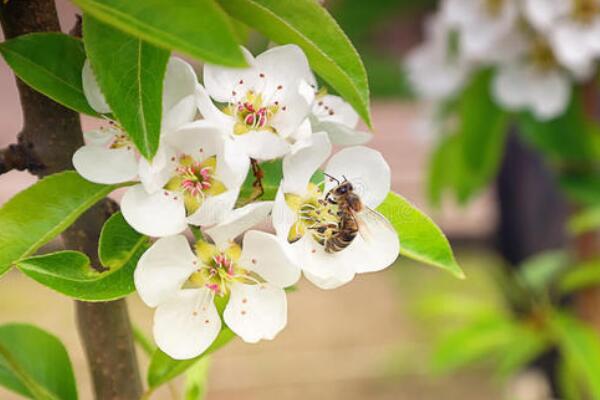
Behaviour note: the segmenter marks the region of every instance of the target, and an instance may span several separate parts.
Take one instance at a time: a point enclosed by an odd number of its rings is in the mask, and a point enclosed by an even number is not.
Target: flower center
[[[196,243],[196,253],[198,258],[195,263],[198,267],[196,271],[191,275],[186,284],[189,287],[205,287],[212,291],[214,295],[225,296],[229,294],[232,284],[236,282],[247,284],[260,284],[259,277],[239,265],[238,262],[241,252],[241,248],[236,244],[232,244],[229,248],[224,251],[220,251],[212,244],[201,240]]]
[[[304,199],[297,195],[289,194],[285,195],[286,202],[291,209],[296,211],[298,218],[296,222],[292,225],[288,234],[288,242],[292,243],[303,237],[306,232],[310,233],[313,239],[322,246],[325,246],[327,240],[339,231],[341,220],[340,211],[338,205],[333,204],[326,200],[320,189],[315,184],[309,184],[309,193]]]
[[[501,14],[502,8],[504,4],[504,0],[487,0],[485,4],[486,9],[490,16],[497,17]]]
[[[551,48],[546,41],[540,38],[536,38],[533,42],[529,55],[531,61],[534,66],[541,71],[547,71],[552,69],[556,67],[557,63],[555,57]]]
[[[132,147],[132,141],[125,133],[121,132],[115,135],[113,140],[109,147],[111,148],[109,149],[115,149],[124,148],[131,149]]]
[[[235,118],[234,130],[234,134],[239,135],[252,131],[262,130],[276,133],[276,129],[272,127],[270,123],[272,119],[279,111],[279,102],[275,101],[271,104],[264,101],[262,94],[249,90],[244,97],[230,104],[224,111]]]
[[[179,165],[176,167],[174,176],[168,182],[165,186],[166,190],[180,192],[183,196],[185,205],[188,213],[193,213],[199,208],[207,196],[214,196],[227,190],[219,180],[215,178],[216,160],[216,156],[212,156],[201,162],[197,161],[190,156],[184,154],[179,157]],[[170,195],[166,191],[164,195]]]
[[[573,18],[585,24],[591,23],[600,12],[600,3],[596,0],[573,0],[573,7],[572,12]]]

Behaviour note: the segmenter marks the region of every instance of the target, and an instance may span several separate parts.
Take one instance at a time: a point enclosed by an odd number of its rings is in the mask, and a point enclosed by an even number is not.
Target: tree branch
[[[88,359],[97,399],[138,400],[143,393],[128,314],[124,300],[104,303],[76,303],[79,329]],[[24,126],[19,136],[19,147],[15,151],[25,150],[28,157],[40,162],[32,172],[41,177],[63,170],[72,168],[71,159],[73,152],[83,144],[79,115],[44,96],[17,79],[17,85],[23,110]],[[54,0],[12,0],[7,3],[0,0],[0,20],[6,39],[33,32],[60,31]],[[95,265],[99,265],[97,257],[97,242],[102,225],[114,208],[108,201],[104,201],[89,210],[61,236],[67,248],[85,252]]]
[[[21,171],[27,170],[33,173],[41,171],[44,167],[42,163],[30,152],[26,146],[20,143],[12,144],[7,147],[0,150],[0,175],[15,169]]]

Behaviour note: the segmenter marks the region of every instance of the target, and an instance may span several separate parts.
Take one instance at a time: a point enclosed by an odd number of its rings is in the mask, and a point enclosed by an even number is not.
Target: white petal
[[[270,122],[272,126],[276,129],[278,134],[283,137],[287,137],[293,134],[307,117],[309,115],[310,107],[305,98],[297,91],[295,91],[279,98],[280,108],[278,112],[273,117]]]
[[[145,252],[139,260],[134,275],[136,289],[142,300],[150,307],[156,307],[178,292],[184,283],[197,267],[194,263],[196,259],[185,236],[179,235],[159,239]]]
[[[339,123],[324,121],[315,121],[314,131],[323,131],[327,133],[331,142],[338,145],[345,146],[353,146],[365,144],[371,140],[373,136],[371,133],[357,130],[350,128],[345,125]]]
[[[313,131],[311,123],[310,118],[305,118],[305,119],[296,130],[296,131],[287,138],[293,142],[302,141],[308,139],[312,135]]]
[[[325,168],[327,174],[340,180],[347,178],[352,184],[355,191],[367,207],[375,208],[382,202],[390,191],[391,181],[391,175],[389,166],[383,157],[378,151],[362,146],[356,146],[343,149],[333,156]],[[336,183],[326,179],[326,189],[332,188]]]
[[[194,358],[207,350],[219,334],[221,327],[221,321],[208,289],[186,289],[178,292],[176,296],[159,306],[155,311],[153,333],[158,347],[172,358],[180,360]]]
[[[231,132],[234,122],[233,118],[217,108],[203,86],[198,84],[196,87],[195,96],[197,107],[204,118],[214,123],[226,132]]]
[[[83,132],[85,143],[89,145],[94,145],[108,147],[115,138],[115,135],[119,134],[119,131],[111,127],[109,128],[101,128]]]
[[[249,157],[262,161],[265,160],[270,160],[282,157],[290,150],[290,146],[288,142],[276,134],[270,132],[260,131],[252,131],[250,132],[236,136],[235,139],[244,150]]]
[[[278,85],[283,85],[284,90],[292,90],[286,85],[294,85],[293,91],[299,92],[299,86],[302,80],[313,86],[317,84],[311,70],[307,59],[301,48],[296,45],[291,44],[271,48],[256,57],[256,69],[266,75],[267,86],[261,91],[267,95],[275,91]]]
[[[97,112],[101,114],[111,113],[111,111],[100,89],[88,59],[86,59],[82,70],[82,83],[84,94],[90,106]]]
[[[280,240],[274,235],[259,231],[252,230],[247,232],[244,236],[241,256],[239,262],[245,268],[255,272],[270,284],[283,289],[296,283],[300,276],[300,270],[294,263],[286,247],[289,245]]]
[[[75,168],[80,175],[89,181],[102,184],[114,184],[121,183],[133,180],[138,175],[138,169],[136,157],[133,148],[125,148],[111,149],[94,145],[85,145],[77,150],[73,155],[72,161]]]
[[[585,69],[592,61],[596,55],[594,49],[589,47],[588,41],[584,40],[586,36],[587,31],[586,27],[576,22],[563,22],[555,27],[551,33],[551,40],[557,59],[565,66],[575,72]]]
[[[152,193],[162,189],[171,178],[175,169],[177,166],[177,162],[175,156],[175,151],[168,145],[162,143],[151,163],[142,156],[139,161],[139,176],[141,182],[148,193]]]
[[[346,258],[348,264],[355,272],[360,273],[379,271],[393,264],[399,254],[400,245],[398,235],[393,227],[382,215],[375,211],[369,210],[358,214],[357,218],[361,227],[360,232],[349,246],[341,252]]]
[[[327,134],[323,132],[319,132],[314,134],[304,141],[300,141],[295,144],[292,151],[283,158],[283,188],[285,193],[293,193],[300,194],[304,193],[309,182],[312,176],[330,155],[331,151],[331,144]]]
[[[255,343],[262,339],[272,340],[287,324],[287,302],[284,290],[267,284],[257,285],[247,285],[236,283],[231,287],[231,296],[223,314],[223,318],[228,327],[246,342]]]
[[[351,269],[339,269],[343,274],[334,275],[329,277],[324,278],[318,275],[309,272],[304,270],[304,275],[306,278],[308,280],[320,289],[329,290],[338,288],[348,283],[353,279],[355,275]]]
[[[505,66],[499,69],[492,82],[492,93],[496,101],[501,105],[511,110],[516,110],[526,105],[528,96],[528,74],[524,66],[518,64]]]
[[[280,239],[286,241],[288,237],[289,231],[292,226],[297,220],[297,214],[292,211],[288,206],[285,200],[283,189],[282,189],[285,184],[283,181],[275,198],[272,211],[272,224],[277,234]]]
[[[341,97],[332,95],[327,95],[317,99],[313,106],[312,111],[319,121],[325,121],[332,122],[343,125],[349,128],[355,128],[359,120],[359,116],[349,103],[345,102]]]
[[[327,253],[321,245],[314,241],[310,235],[305,235],[303,238],[291,245],[305,276],[317,286],[323,289],[331,289],[336,288],[351,281],[355,275],[351,262],[343,251],[334,253]]]
[[[252,86],[251,75],[254,70],[252,67],[255,62],[253,57],[247,49],[243,48],[242,49],[247,62],[251,66],[250,68],[230,68],[209,64],[204,64],[203,78],[203,82],[207,92],[215,101],[227,103],[232,99],[232,92],[236,91],[240,94],[245,94],[249,85]]]
[[[232,210],[239,195],[239,188],[232,189],[215,196],[210,196],[205,199],[199,209],[188,217],[187,220],[189,224],[197,226],[207,226],[214,225],[225,217]]]
[[[223,220],[216,225],[205,230],[204,233],[212,238],[216,245],[222,249],[228,247],[229,243],[242,233],[249,229],[266,220],[273,206],[273,202],[255,202],[234,210],[227,214]]]
[[[552,28],[559,17],[568,13],[570,9],[571,5],[569,0],[526,0],[524,4],[524,12],[530,23],[538,29],[543,30],[548,30]]]
[[[149,236],[158,237],[174,235],[183,232],[187,227],[184,203],[182,197],[179,193],[166,191],[160,191],[150,194],[147,193],[142,185],[136,185],[129,188],[125,193],[121,201],[121,207],[123,215],[127,222],[136,230],[141,233]]]
[[[219,153],[224,143],[225,133],[211,122],[204,120],[199,120],[182,126],[181,128],[165,137],[165,141],[176,150],[181,153],[189,155],[199,161],[203,160]]]
[[[198,83],[196,73],[190,64],[179,58],[175,57],[171,57],[166,68],[163,87],[163,97],[162,101],[163,107],[163,113],[166,113],[185,98],[194,96],[196,86]]]
[[[567,76],[558,71],[549,71],[545,73],[539,74],[531,79],[530,84],[530,91],[529,95],[532,101],[531,105],[536,116],[542,120],[547,120],[558,116],[565,112],[569,102],[571,91],[571,84]]]
[[[463,86],[470,72],[470,67],[462,58],[449,58],[447,52],[446,45],[442,43],[432,42],[433,43],[426,42],[426,43],[410,51],[405,60],[405,66],[408,78],[414,90],[423,98],[433,100],[443,99],[453,95]]]
[[[195,95],[192,95],[185,97],[168,110],[163,111],[163,116],[161,124],[161,135],[163,135],[176,130],[182,126],[193,121],[198,111],[196,101]]]
[[[217,155],[217,160],[216,177],[224,183],[227,188],[238,188],[244,183],[250,166],[250,160],[241,143],[233,140],[229,137],[225,137],[220,151]]]

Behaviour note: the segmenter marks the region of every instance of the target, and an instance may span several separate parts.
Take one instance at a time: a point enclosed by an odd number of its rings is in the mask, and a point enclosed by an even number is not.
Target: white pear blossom
[[[311,125],[314,132],[327,132],[332,143],[344,146],[348,146],[364,144],[371,140],[373,135],[368,132],[360,131],[356,129],[359,121],[359,116],[349,103],[343,100],[340,96],[330,95],[324,90],[317,91],[316,94],[310,93],[315,91],[316,84],[308,84],[309,95],[307,96],[312,104],[310,118]],[[301,135],[297,135],[295,139],[302,140]]]
[[[561,67],[555,59],[552,50],[542,38],[538,37],[531,40],[528,51],[517,57],[504,63],[499,67],[492,83],[492,93],[498,103],[510,110],[530,110],[539,120],[549,120],[562,114],[567,108],[571,94],[571,82],[569,74]]]
[[[132,142],[125,132],[113,122],[109,120],[109,126],[83,133],[86,144],[76,151],[73,156],[73,165],[80,175],[90,181],[103,184],[115,184],[134,180],[138,177],[140,168],[146,168],[148,162],[140,156]],[[173,56],[168,63],[164,78],[161,135],[164,135],[193,120],[197,112],[195,101],[195,88],[198,83],[196,75],[192,67],[184,61]],[[91,107],[100,114],[109,114],[111,111],[98,85],[88,60],[86,60],[82,72],[82,80],[84,93]]]
[[[272,207],[270,201],[252,204],[234,211],[224,222],[204,232],[213,239],[214,243],[203,240],[196,241],[192,251],[186,238],[181,235],[162,238],[155,242],[140,259],[134,277],[136,288],[143,301],[150,307],[156,307],[153,332],[158,347],[174,359],[189,359],[202,354],[218,336],[222,326],[221,318],[213,301],[218,297],[228,300],[222,318],[229,328],[246,342],[254,343],[264,339],[272,340],[287,324],[287,304],[284,288],[292,285],[298,280],[300,272],[295,266],[282,243],[276,236],[260,231],[252,230],[245,233],[241,247],[232,240],[245,230],[265,219]]]
[[[456,33],[442,14],[437,14],[430,17],[426,22],[426,39],[424,43],[409,52],[404,63],[408,78],[417,95],[428,100],[441,100],[455,95],[464,85],[470,73],[471,66],[461,52],[456,39]]]
[[[152,164],[145,162],[141,163],[140,176],[143,182],[127,189],[121,201],[121,207],[124,217],[133,228],[144,234],[157,237],[177,234],[185,230],[188,224],[203,226],[213,225],[221,219],[232,209],[239,194],[240,188],[248,172],[249,162],[242,149],[230,138],[222,134],[220,128],[205,120],[199,120],[188,124],[175,131],[164,136],[162,144]]]
[[[305,55],[299,47],[294,45],[287,45],[272,48],[254,58],[247,50],[243,49],[249,67],[240,69],[229,68],[208,64],[204,68],[204,87],[198,86],[197,97],[198,107],[203,117],[221,127],[226,134],[241,144],[249,157],[259,160],[268,160],[281,157],[290,151],[290,143],[309,115],[310,104],[300,90],[301,84],[312,83],[314,79]]]
[[[600,55],[600,0],[525,0],[525,14],[532,25],[546,34],[559,61],[568,68],[580,79],[587,79],[593,71],[594,64]]]
[[[281,239],[289,242],[295,259],[307,278],[320,288],[331,289],[340,286],[352,280],[356,273],[378,271],[391,265],[399,254],[399,241],[395,230],[382,215],[372,210],[384,200],[390,189],[390,168],[378,151],[359,146],[345,148],[332,157],[325,168],[326,180],[323,188],[311,182],[311,178],[318,168],[328,157],[331,151],[331,146],[326,133],[320,132],[312,135],[309,140],[295,148],[283,161],[283,179],[275,201],[272,218],[274,228]],[[359,198],[364,210],[353,212],[349,217],[359,226],[359,231],[346,232],[349,222],[343,219],[342,207],[334,194],[328,192],[340,183],[351,184],[354,192]],[[332,245],[334,236],[349,244],[342,249]]]
[[[516,0],[445,0],[442,4],[442,12],[446,19],[448,25],[457,29],[460,50],[467,59],[483,62],[497,59],[498,54],[506,53],[508,47],[515,42],[507,39],[516,28],[519,14],[518,4]]]

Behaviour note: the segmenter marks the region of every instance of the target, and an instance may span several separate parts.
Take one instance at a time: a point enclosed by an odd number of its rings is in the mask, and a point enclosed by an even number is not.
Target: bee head
[[[348,193],[353,191],[353,187],[351,183],[349,181],[345,181],[339,185],[338,186],[335,190],[335,194],[339,196],[342,196],[347,194]]]

